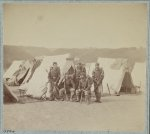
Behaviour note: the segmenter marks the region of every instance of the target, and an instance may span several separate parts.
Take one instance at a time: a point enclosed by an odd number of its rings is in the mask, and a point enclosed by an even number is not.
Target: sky
[[[147,41],[147,5],[145,4],[103,4],[87,4],[82,4],[5,4],[4,7],[4,45],[31,46],[55,48],[87,48],[91,47],[96,48],[111,48],[134,47],[146,47]]]

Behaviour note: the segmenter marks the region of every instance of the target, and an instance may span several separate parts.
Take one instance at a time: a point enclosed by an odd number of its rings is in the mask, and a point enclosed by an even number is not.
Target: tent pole
[[[109,86],[107,82],[107,86],[109,93],[110,97],[111,96]]]
[[[141,81],[140,80],[139,92],[140,92],[141,85]]]
[[[126,93],[127,95],[127,88],[125,86]]]

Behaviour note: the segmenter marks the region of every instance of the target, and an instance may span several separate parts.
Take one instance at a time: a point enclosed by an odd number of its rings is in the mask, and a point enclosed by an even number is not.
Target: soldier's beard
[[[78,66],[79,69],[82,69],[82,66]]]
[[[54,69],[58,68],[56,67],[58,66],[54,66]]]
[[[96,70],[100,69],[98,68],[100,67],[96,67]]]

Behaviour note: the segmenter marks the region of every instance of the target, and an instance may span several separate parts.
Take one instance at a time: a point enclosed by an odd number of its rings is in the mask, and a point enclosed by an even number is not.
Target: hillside
[[[134,62],[141,62],[145,61],[146,53],[146,49],[144,48],[128,48],[110,49],[106,48],[102,49],[92,48],[87,48],[81,49],[75,48],[69,49],[65,48],[53,49],[38,47],[28,47],[16,46],[12,46],[4,45],[4,69],[6,69],[11,65],[12,61],[17,60],[30,59],[36,56],[40,56],[47,55],[47,56],[52,55],[56,55],[61,54],[70,53],[74,56],[76,56],[80,58],[83,62],[96,62],[96,61],[98,57],[115,58],[127,58]]]

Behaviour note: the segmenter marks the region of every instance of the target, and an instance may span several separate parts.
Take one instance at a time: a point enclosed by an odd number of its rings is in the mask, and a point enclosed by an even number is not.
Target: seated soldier
[[[91,101],[91,87],[93,83],[93,79],[88,75],[87,74],[86,81],[86,87],[84,91],[85,99],[85,101],[89,104]],[[81,101],[82,101],[82,100],[81,99]]]
[[[7,78],[5,79],[5,83],[9,86],[19,86],[19,84],[16,76],[12,76],[12,78]]]
[[[77,89],[79,85],[80,77],[82,73],[85,73],[86,75],[86,70],[84,66],[83,67],[82,63],[79,62],[76,67],[75,70],[74,74],[75,80],[75,89]]]
[[[75,91],[75,84],[73,80],[73,77],[71,75],[65,74],[64,87],[65,88],[60,89],[59,94],[62,101],[66,98],[68,100],[72,101],[73,100],[73,96]]]
[[[76,89],[77,102],[82,101],[83,96],[85,96],[86,101],[90,101],[91,91],[91,86],[93,82],[91,77],[89,76],[85,76],[87,75],[83,74],[82,73],[81,78],[79,82],[79,86],[77,90]]]

